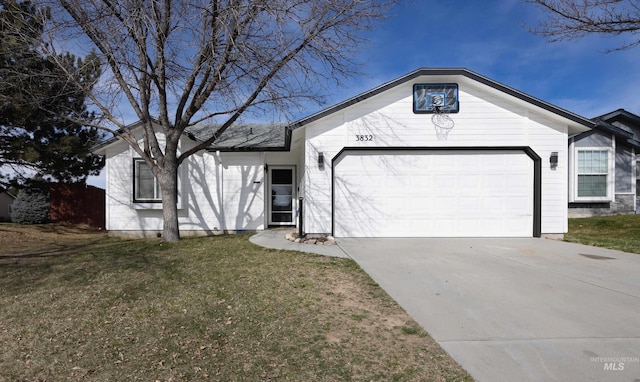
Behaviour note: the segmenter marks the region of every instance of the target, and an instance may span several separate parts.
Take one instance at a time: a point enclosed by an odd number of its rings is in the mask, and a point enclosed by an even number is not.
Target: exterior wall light
[[[552,169],[556,169],[558,166],[558,152],[552,152],[550,158],[550,168]]]
[[[298,219],[299,217],[298,226],[298,234],[297,238],[304,238],[305,236],[303,232],[303,197],[299,197],[298,200],[299,201],[298,206]]]
[[[318,155],[317,162],[318,160],[318,167],[320,170],[324,170],[324,156],[323,152],[319,152]]]

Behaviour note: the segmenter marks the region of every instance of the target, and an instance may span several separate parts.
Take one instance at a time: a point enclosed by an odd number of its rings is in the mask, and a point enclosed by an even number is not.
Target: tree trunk
[[[180,240],[180,235],[178,221],[178,210],[177,206],[178,198],[178,165],[175,163],[165,163],[165,167],[161,170],[161,174],[158,178],[162,194],[163,224],[163,230],[162,237],[163,241],[172,242],[176,242]]]

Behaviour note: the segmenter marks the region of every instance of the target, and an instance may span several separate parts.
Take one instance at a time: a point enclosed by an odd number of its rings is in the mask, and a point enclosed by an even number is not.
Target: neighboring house
[[[303,228],[306,233],[326,233],[341,237],[530,237],[563,235],[567,230],[569,196],[586,173],[570,176],[571,158],[585,154],[567,142],[604,125],[572,113],[465,69],[420,69],[287,126],[248,125],[231,127],[217,143],[185,160],[179,171],[179,223],[182,234],[193,234],[264,229],[271,226],[294,226],[300,197],[304,203]],[[95,152],[106,156],[106,228],[115,234],[154,235],[163,229],[159,188],[148,167],[125,142],[113,138],[96,148]],[[183,151],[205,137],[203,127],[194,129],[179,142]],[[134,123],[129,129],[139,132]]]
[[[8,191],[0,190],[0,222],[7,222],[11,221],[11,210],[13,202],[16,197]]]
[[[613,112],[594,118],[595,128],[569,137],[569,161],[574,164],[569,170],[571,188],[569,194],[569,217],[580,217],[600,215],[608,215],[616,213],[635,213],[638,207],[638,194],[640,190],[637,186],[638,170],[636,155],[640,149],[640,117],[621,109]]]

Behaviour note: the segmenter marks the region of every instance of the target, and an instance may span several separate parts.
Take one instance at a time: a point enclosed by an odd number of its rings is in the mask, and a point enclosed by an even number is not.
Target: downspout
[[[637,187],[637,179],[638,181],[637,172],[637,168],[636,151],[635,147],[631,147],[632,153],[631,151],[632,161],[632,170],[631,168],[633,182],[632,180],[632,191],[634,195],[633,200],[633,205],[634,213],[637,214],[637,207],[638,209],[637,200],[638,200],[637,193],[638,192]]]
[[[262,151],[262,155],[263,171],[262,175],[263,177],[262,181],[263,193],[263,225],[265,231],[269,228],[270,203],[269,200],[269,192],[268,187],[269,189],[268,169],[268,165],[266,162],[266,152]]]
[[[226,227],[226,222],[224,208],[224,169],[221,157],[221,154],[219,150],[216,150],[216,159],[220,167],[219,175],[220,177],[219,195],[220,205],[220,231],[224,234]]]

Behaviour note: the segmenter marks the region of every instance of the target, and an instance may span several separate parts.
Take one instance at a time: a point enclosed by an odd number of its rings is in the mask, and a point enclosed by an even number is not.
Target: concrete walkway
[[[344,258],[348,257],[344,251],[337,245],[319,245],[295,243],[285,239],[285,234],[291,231],[291,229],[272,229],[261,231],[250,237],[250,242],[263,247],[275,249],[281,249],[298,251],[334,257],[339,257]]]

